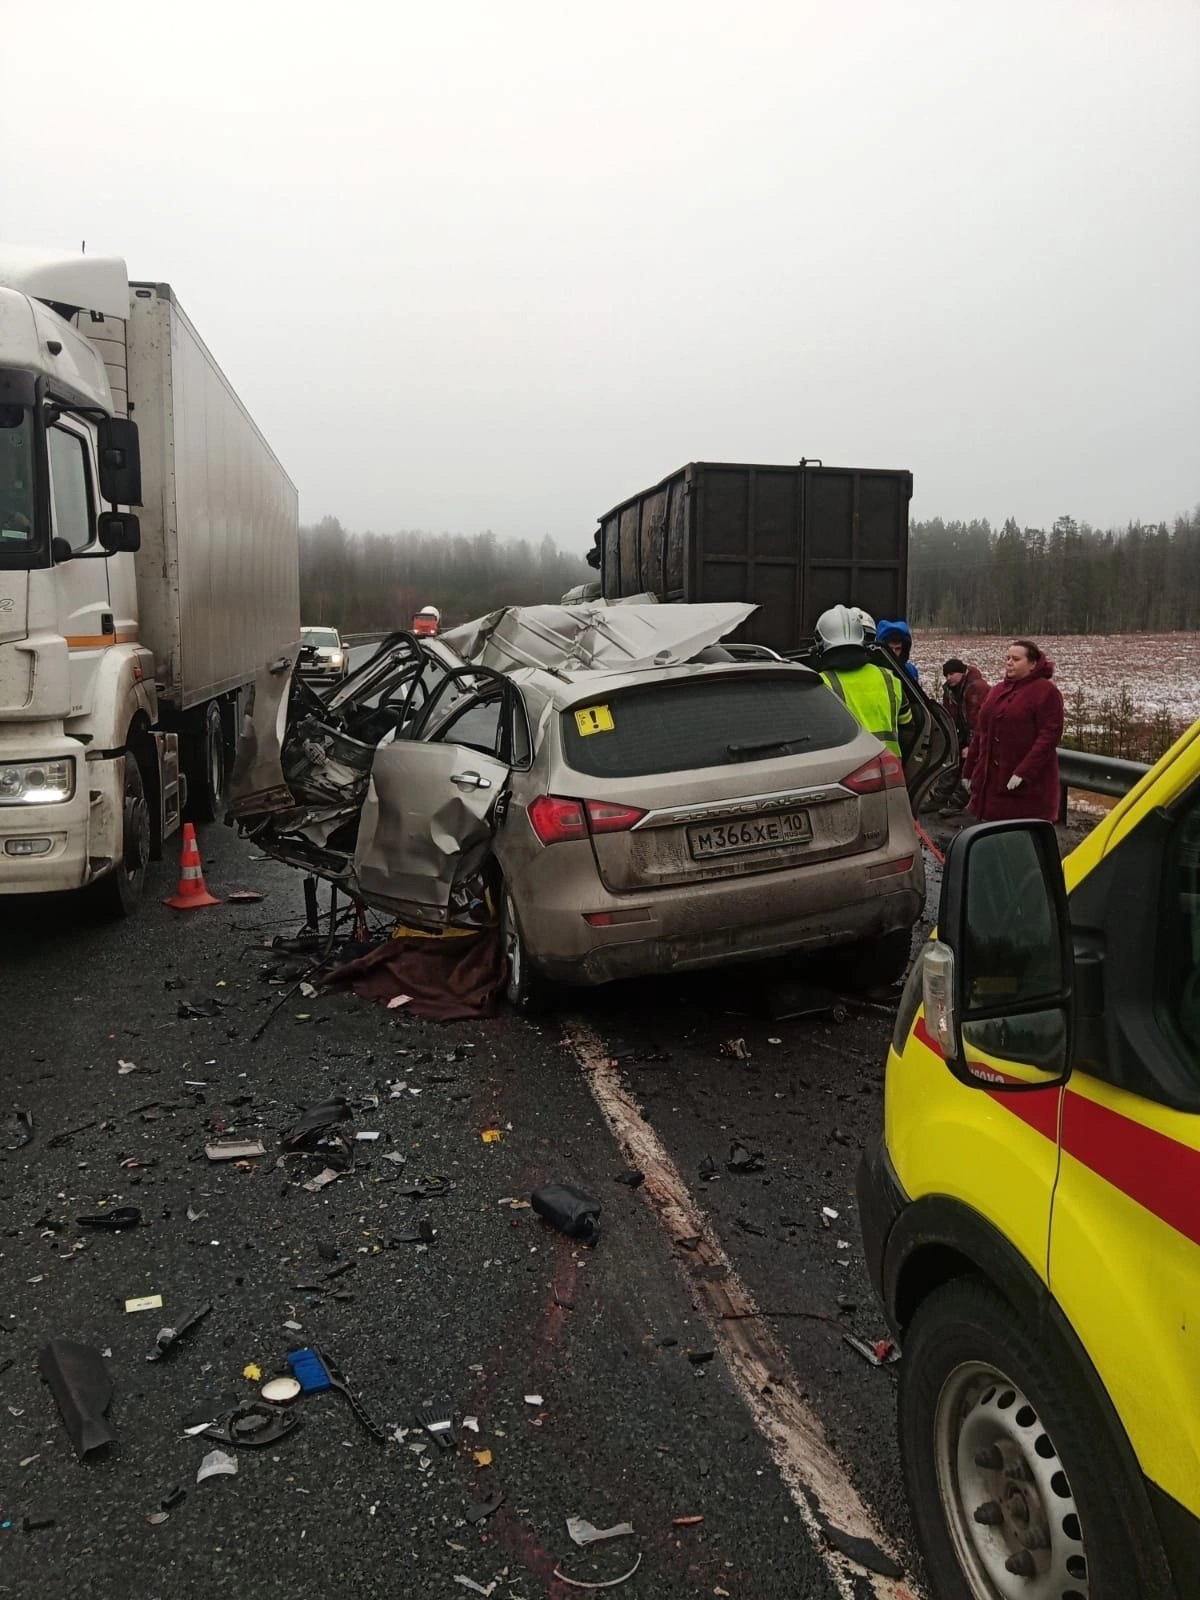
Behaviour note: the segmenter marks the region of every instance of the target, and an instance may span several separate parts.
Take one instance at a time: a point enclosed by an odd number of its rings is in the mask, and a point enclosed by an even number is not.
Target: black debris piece
[[[603,1206],[585,1193],[568,1184],[548,1184],[534,1191],[531,1196],[531,1204],[537,1214],[569,1237],[578,1238],[588,1243],[595,1243],[599,1235],[599,1216]]]
[[[707,1364],[715,1358],[715,1350],[711,1349],[703,1350],[696,1350],[690,1349],[686,1352],[689,1363],[697,1366]]]
[[[93,1118],[82,1124],[72,1128],[58,1132],[50,1137],[46,1143],[46,1148],[57,1148],[65,1144],[77,1134],[97,1126],[97,1119]]]
[[[499,1510],[505,1499],[504,1491],[496,1490],[485,1500],[474,1502],[466,1507],[464,1514],[465,1520],[472,1525],[477,1525],[485,1521]]]
[[[57,1338],[51,1340],[39,1354],[38,1365],[58,1404],[66,1429],[79,1459],[117,1439],[117,1435],[105,1416],[113,1397],[113,1384],[103,1358],[96,1348],[69,1340]]]
[[[77,1225],[100,1230],[116,1231],[141,1225],[142,1215],[138,1207],[126,1206],[94,1215],[76,1217]]]
[[[744,1232],[753,1236],[762,1237],[766,1237],[766,1230],[762,1227],[745,1218],[737,1217],[735,1220],[737,1226]]]
[[[452,1414],[449,1408],[441,1407],[431,1404],[425,1404],[416,1412],[416,1422],[441,1448],[448,1449],[453,1446],[453,1437]]]
[[[617,1175],[615,1181],[634,1189],[640,1187],[645,1180],[645,1173],[638,1169],[630,1168]]]
[[[164,1494],[160,1500],[160,1509],[167,1511],[174,1509],[186,1498],[187,1491],[182,1486],[175,1486]]]
[[[318,1136],[351,1116],[351,1110],[345,1098],[337,1098],[306,1110],[292,1127],[281,1135],[281,1144],[288,1149],[314,1148],[319,1142]]]
[[[435,1232],[430,1221],[426,1219],[422,1219],[392,1239],[390,1244],[397,1245],[417,1243],[422,1244],[430,1244],[434,1242]]]
[[[160,1330],[153,1349],[147,1356],[147,1361],[157,1361],[167,1354],[183,1336],[189,1332],[213,1310],[211,1302],[201,1306],[176,1328],[167,1327]]]
[[[23,1516],[22,1527],[24,1532],[28,1533],[50,1529],[56,1526],[56,1517],[51,1514],[30,1513]]]
[[[301,1418],[295,1410],[284,1410],[260,1400],[250,1400],[240,1404],[206,1429],[202,1437],[224,1444],[248,1447],[258,1447],[273,1444],[284,1437],[300,1424]]]
[[[706,1156],[701,1162],[698,1171],[698,1175],[702,1181],[711,1181],[719,1176],[719,1167],[710,1156]]]
[[[726,1164],[727,1170],[733,1173],[744,1174],[763,1172],[765,1165],[765,1158],[761,1152],[752,1152],[738,1141],[731,1145],[729,1158]]]
[[[177,1010],[177,1017],[182,1020],[203,1019],[210,1019],[219,1015],[220,1003],[214,1000],[187,1000],[179,1003]]]

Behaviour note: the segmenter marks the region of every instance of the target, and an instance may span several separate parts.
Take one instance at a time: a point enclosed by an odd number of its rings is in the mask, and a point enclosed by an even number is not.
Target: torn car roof
[[[585,603],[505,608],[442,634],[441,641],[468,662],[508,674],[522,668],[537,668],[556,673],[585,670],[634,671],[679,665],[731,633],[758,608],[744,603],[670,605]]]

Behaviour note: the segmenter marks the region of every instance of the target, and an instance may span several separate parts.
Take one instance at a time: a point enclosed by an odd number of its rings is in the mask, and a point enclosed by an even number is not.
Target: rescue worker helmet
[[[844,605],[837,605],[823,612],[817,621],[815,633],[816,643],[822,651],[842,646],[862,646],[864,642],[864,627],[856,608],[849,608]]]

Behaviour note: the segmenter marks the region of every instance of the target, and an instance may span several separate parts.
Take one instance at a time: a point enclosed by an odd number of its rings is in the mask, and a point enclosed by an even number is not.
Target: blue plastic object
[[[310,1346],[287,1354],[288,1364],[294,1376],[300,1384],[302,1392],[307,1393],[321,1392],[333,1387],[331,1376],[319,1352]]]

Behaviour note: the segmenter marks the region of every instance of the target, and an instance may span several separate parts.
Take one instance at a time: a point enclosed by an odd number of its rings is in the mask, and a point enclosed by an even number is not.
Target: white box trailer
[[[179,714],[252,682],[256,668],[297,641],[299,626],[298,491],[167,285],[134,283],[127,329],[127,364],[130,413],[139,426],[142,470],[141,548],[135,557],[142,639],[154,653],[160,701]]]

